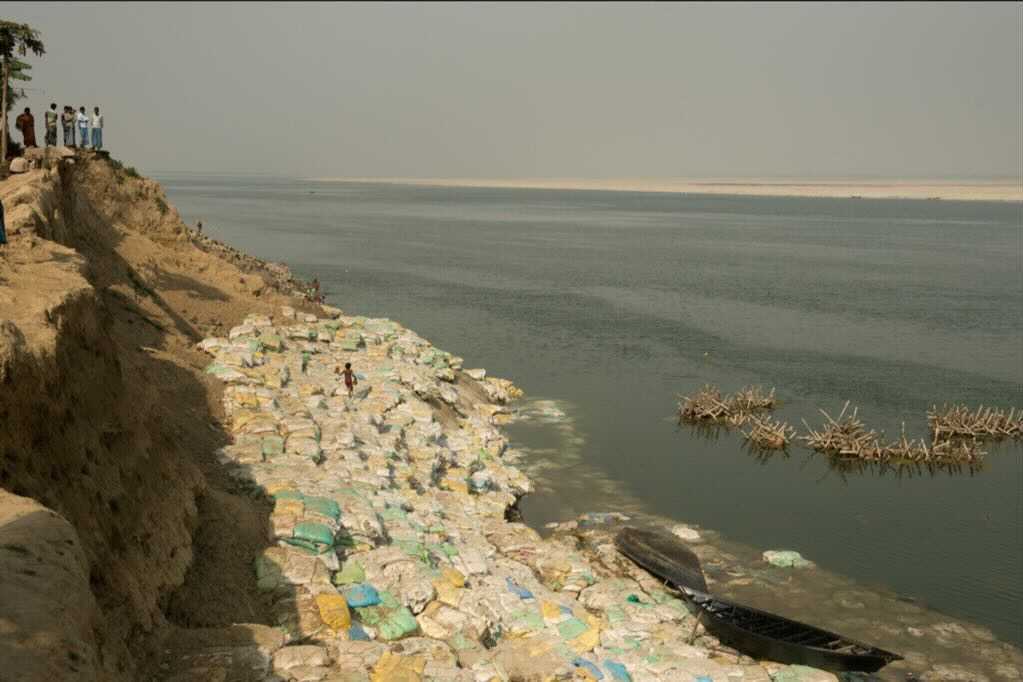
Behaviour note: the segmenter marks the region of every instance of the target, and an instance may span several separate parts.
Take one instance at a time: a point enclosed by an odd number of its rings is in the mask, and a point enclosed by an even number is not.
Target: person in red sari
[[[16,126],[22,133],[24,147],[37,147],[34,129],[34,118],[30,112],[30,108],[26,107],[23,113],[16,118]]]

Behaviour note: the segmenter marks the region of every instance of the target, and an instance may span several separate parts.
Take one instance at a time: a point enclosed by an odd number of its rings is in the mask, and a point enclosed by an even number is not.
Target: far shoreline
[[[964,201],[1023,202],[1023,182],[1010,180],[973,181],[953,180],[843,180],[715,179],[698,180],[688,179],[505,179],[323,177],[308,178],[314,182],[362,184],[366,183],[437,187],[570,190],[637,192],[733,196],[824,198],[899,199]]]

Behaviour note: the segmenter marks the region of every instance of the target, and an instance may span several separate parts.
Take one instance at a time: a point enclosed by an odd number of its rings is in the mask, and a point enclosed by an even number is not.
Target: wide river
[[[158,174],[186,221],[203,220],[207,233],[262,258],[285,262],[301,277],[319,276],[330,302],[350,313],[395,318],[466,362],[515,381],[554,428],[519,423],[508,430],[540,489],[521,503],[526,522],[536,527],[589,510],[638,510],[703,525],[751,547],[795,549],[832,571],[915,598],[931,608],[989,626],[1003,639],[1023,645],[1023,456],[1019,443],[991,446],[983,468],[973,472],[842,470],[800,446],[766,460],[752,455],[737,432],[695,432],[674,420],[677,397],[712,382],[728,392],[750,383],[774,388],[783,402],[776,415],[799,427],[821,424],[820,408],[835,414],[850,400],[871,428],[923,437],[928,407],[948,402],[1020,407],[1023,381],[1023,208],[1020,204],[907,200],[755,198],[590,191],[419,187],[381,184],[343,184],[280,178]]]

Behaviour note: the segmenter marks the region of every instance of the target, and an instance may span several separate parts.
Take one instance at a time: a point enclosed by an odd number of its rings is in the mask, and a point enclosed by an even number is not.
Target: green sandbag
[[[316,496],[306,496],[304,499],[306,510],[316,513],[329,518],[336,522],[340,519],[341,511],[337,502],[328,498]]]
[[[332,580],[335,585],[344,585],[361,583],[365,581],[365,572],[362,566],[356,561],[350,560],[344,563],[341,570],[334,575]]]
[[[304,495],[300,491],[290,490],[280,490],[272,495],[275,500],[286,499],[297,500],[304,501]]]
[[[567,640],[576,638],[587,630],[589,626],[577,618],[573,617],[558,624],[558,629],[562,638]]]
[[[524,608],[510,615],[510,621],[513,626],[527,630],[531,632],[536,632],[544,628],[544,621],[542,616],[536,608]]]
[[[391,593],[385,590],[378,591],[381,602],[381,606],[386,609],[393,609],[397,608],[401,605],[397,598]]]
[[[385,590],[381,590],[375,595],[379,598],[379,603],[372,606],[358,607],[354,609],[358,615],[362,623],[374,627],[390,618],[393,612],[403,607],[393,594]]]
[[[378,627],[378,632],[379,638],[385,641],[393,641],[414,633],[418,630],[418,624],[415,618],[407,607],[403,606],[391,611],[380,623]]]
[[[396,545],[407,555],[414,558],[425,559],[429,557],[425,547],[420,543],[414,540],[397,540],[393,543]]]
[[[334,547],[334,539],[332,530],[326,525],[314,522],[303,522],[296,525],[292,533],[292,537],[284,539],[285,543],[312,553],[321,554],[328,551]]]
[[[399,521],[407,518],[407,513],[399,507],[391,507],[381,510],[379,513],[380,518],[386,521]]]
[[[376,627],[385,613],[379,606],[373,606],[369,607],[357,607],[354,609],[360,621],[365,625]]]
[[[295,526],[292,535],[293,538],[306,540],[327,546],[332,546],[334,541],[334,535],[332,530],[324,524],[313,522],[301,522]]]
[[[284,451],[284,439],[279,436],[269,436],[263,438],[261,449],[262,454],[265,459],[283,455]]]

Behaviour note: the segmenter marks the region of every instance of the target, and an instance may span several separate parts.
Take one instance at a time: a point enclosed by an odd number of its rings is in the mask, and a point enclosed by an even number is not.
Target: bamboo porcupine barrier
[[[738,412],[754,412],[760,410],[773,410],[776,404],[775,395],[775,390],[773,387],[769,393],[765,394],[761,386],[746,386],[731,397],[731,404],[734,410]]]
[[[750,416],[749,421],[752,425],[749,431],[742,432],[746,439],[758,448],[766,450],[780,450],[785,449],[796,434],[795,430],[786,423],[774,420],[769,417]]]
[[[750,444],[761,450],[785,449],[796,438],[815,451],[841,459],[880,463],[896,463],[933,466],[962,465],[981,465],[986,454],[981,446],[984,441],[1023,437],[1023,410],[1013,408],[1008,411],[984,406],[972,409],[964,405],[945,405],[940,411],[934,406],[927,414],[932,440],[907,438],[903,423],[900,439],[884,443],[884,434],[867,427],[858,417],[858,409],[846,402],[836,418],[820,409],[826,421],[820,429],[813,429],[803,420],[808,433],[799,437],[788,424],[758,413],[774,409],[776,405],[774,388],[767,392],[758,386],[748,386],[731,395],[723,394],[717,386],[708,384],[691,396],[680,396],[678,420],[698,425],[711,424],[737,428],[749,425],[742,433]]]
[[[733,395],[723,395],[718,387],[708,384],[692,396],[682,396],[679,403],[679,420],[692,422],[711,421],[737,427],[746,423],[756,412],[773,409],[776,404],[774,388],[766,394],[760,386],[746,386]]]
[[[986,453],[980,449],[978,439],[935,437],[929,445],[924,439],[912,440],[906,437],[904,423],[900,439],[883,445],[880,434],[864,425],[857,417],[857,408],[847,415],[849,404],[847,400],[837,420],[821,409],[827,421],[822,430],[816,431],[804,423],[810,435],[800,437],[812,449],[827,454],[878,462],[885,462],[894,460],[921,463],[945,464],[954,462],[971,464],[980,462]]]
[[[868,429],[858,418],[858,408],[853,408],[852,413],[847,415],[849,404],[847,400],[836,420],[824,410],[820,410],[827,421],[820,431],[813,430],[805,421],[802,421],[809,434],[800,438],[811,448],[820,452],[842,456],[857,457],[870,460],[880,460],[882,448],[876,431]]]
[[[983,440],[999,440],[1004,438],[1023,439],[1023,410],[1013,408],[1007,411],[989,407],[980,406],[974,410],[963,404],[955,405],[944,405],[940,412],[936,406],[927,412],[927,418],[934,440],[965,437]]]

